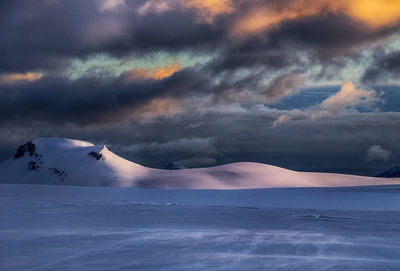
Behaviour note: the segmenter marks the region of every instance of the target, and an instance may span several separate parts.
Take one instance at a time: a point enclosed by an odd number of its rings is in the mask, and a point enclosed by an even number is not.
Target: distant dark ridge
[[[171,163],[168,165],[167,165],[166,169],[169,170],[178,170],[185,169],[185,167],[179,163],[177,162],[173,162]]]
[[[396,178],[400,177],[400,166],[396,166],[396,167],[390,169],[384,172],[377,175],[376,176],[376,177],[391,178]]]

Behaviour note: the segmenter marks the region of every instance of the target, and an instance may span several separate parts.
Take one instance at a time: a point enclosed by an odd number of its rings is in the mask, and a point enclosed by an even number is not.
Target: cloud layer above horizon
[[[237,161],[251,161],[264,162],[301,170],[317,170],[369,174],[396,163],[400,152],[395,135],[400,132],[400,100],[398,75],[400,71],[400,2],[389,0],[320,1],[306,0],[185,0],[94,0],[82,1],[50,0],[25,1],[5,0],[0,3],[0,159],[7,159],[16,145],[33,137],[49,136],[72,137],[107,144],[128,158],[150,166],[160,167],[176,160],[188,167],[207,166]],[[390,159],[376,159],[383,151],[390,154]]]

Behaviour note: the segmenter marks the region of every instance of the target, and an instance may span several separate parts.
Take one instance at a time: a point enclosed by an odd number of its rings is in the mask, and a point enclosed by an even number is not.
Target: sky
[[[211,166],[242,161],[260,162],[303,171],[319,171],[369,175],[374,175],[399,163],[400,147],[398,140],[400,133],[400,2],[396,0],[251,0],[78,0],[1,0],[0,5],[0,161],[9,159],[20,144],[37,137],[64,137],[85,140],[97,144],[105,144],[118,155],[146,166],[163,168],[174,160],[189,168]]]

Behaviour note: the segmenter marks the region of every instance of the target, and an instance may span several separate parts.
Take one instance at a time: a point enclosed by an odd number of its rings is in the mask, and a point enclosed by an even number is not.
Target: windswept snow
[[[389,179],[337,174],[298,172],[260,163],[235,163],[208,168],[173,170],[165,170],[148,168],[129,161],[118,156],[109,150],[103,145],[94,145],[85,141],[57,138],[40,138],[32,141],[35,147],[35,154],[26,152],[22,157],[10,159],[0,164],[0,183],[51,184],[90,186],[139,187],[146,188],[181,189],[237,189],[260,188],[299,187],[324,187],[384,185],[400,184],[400,178]]]
[[[93,187],[79,187],[13,184],[0,184],[0,270],[15,271],[89,271],[112,270],[126,271],[137,270],[273,270],[282,271],[303,270],[314,271],[371,270],[400,270],[400,236],[399,232],[400,218],[400,192],[398,186],[329,188],[296,188],[245,190],[176,190],[132,189]]]

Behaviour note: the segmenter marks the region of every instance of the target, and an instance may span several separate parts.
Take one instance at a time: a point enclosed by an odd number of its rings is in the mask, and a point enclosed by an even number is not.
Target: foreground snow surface
[[[262,189],[254,190],[155,190],[133,189],[6,184],[1,184],[0,192],[0,270],[78,270],[308,270],[400,270],[400,186],[329,188]]]

